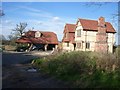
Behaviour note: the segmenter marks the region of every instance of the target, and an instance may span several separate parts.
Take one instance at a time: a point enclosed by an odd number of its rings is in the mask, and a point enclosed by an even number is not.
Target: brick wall
[[[100,17],[98,21],[98,31],[96,35],[96,39],[95,50],[97,52],[102,52],[107,53],[108,52],[108,48],[107,37],[106,30],[105,19],[102,17]]]

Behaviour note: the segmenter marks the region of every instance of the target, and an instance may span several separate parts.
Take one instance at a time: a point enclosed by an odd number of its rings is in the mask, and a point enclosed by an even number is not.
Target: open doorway
[[[74,51],[76,47],[76,44],[74,44]]]

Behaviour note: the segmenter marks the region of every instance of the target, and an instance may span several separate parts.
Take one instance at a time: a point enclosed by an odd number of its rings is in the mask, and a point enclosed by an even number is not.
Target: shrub
[[[18,44],[16,50],[17,51],[22,51],[20,50],[24,51],[28,49],[30,47],[26,44]]]
[[[118,62],[116,57],[114,56],[116,55],[110,54],[100,54],[100,52],[98,57],[97,55],[98,58],[96,60],[96,64],[97,68],[103,70],[101,71],[105,71],[109,72],[113,71],[118,68]]]
[[[115,55],[116,55],[118,61],[119,67],[120,69],[120,47],[119,45],[116,49]]]
[[[50,74],[52,74],[63,80],[66,80],[72,83],[73,87],[110,87],[118,87],[120,84],[120,78],[118,76],[120,75],[120,71],[118,67],[118,63],[116,58],[115,55],[111,54],[103,54],[91,52],[74,51],[72,52],[68,52],[55,55],[51,56],[49,56],[45,58],[34,60],[34,65],[38,66],[40,69]]]

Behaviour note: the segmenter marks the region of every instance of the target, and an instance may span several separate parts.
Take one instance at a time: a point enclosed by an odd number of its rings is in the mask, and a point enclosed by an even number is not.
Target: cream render
[[[108,51],[112,53],[113,51],[113,46],[115,42],[115,34],[111,33],[108,33],[108,41],[107,39],[108,45]]]
[[[75,26],[77,25],[73,24],[66,24],[64,30],[63,34],[64,32],[64,34],[62,42],[62,46],[63,50],[70,51],[76,50],[75,49],[74,37],[75,31]]]
[[[75,43],[76,44],[74,44],[70,42],[62,42],[63,50],[69,50],[73,51],[74,50],[79,51],[77,50],[84,51],[95,51],[96,43],[97,42],[96,39],[96,35],[98,31],[96,30],[84,30],[84,28],[81,23],[79,19],[76,24],[75,31],[74,39]],[[111,31],[107,32],[106,30],[106,36],[105,37],[107,41],[107,52],[113,53],[113,48],[115,41],[115,31],[113,32],[109,32]]]
[[[98,32],[92,31],[83,31],[83,28],[80,22],[78,22],[77,27],[75,31],[75,41],[77,46],[77,43],[81,43],[81,48],[77,48],[76,46],[76,50],[87,51],[95,51],[95,47],[96,37],[96,33]],[[108,51],[112,53],[113,51],[113,46],[115,42],[115,37],[114,33],[107,33],[108,39],[107,38],[108,46]],[[81,30],[81,37],[77,37],[77,31],[80,30]],[[86,47],[86,42],[89,42],[90,43],[90,47],[88,50]]]
[[[76,45],[77,47],[77,43],[81,43],[81,44],[80,48],[77,48],[76,46],[76,50],[87,51],[94,51],[94,47],[96,39],[96,32],[87,31],[83,31],[83,28],[80,22],[78,22],[77,27],[75,31],[75,39]],[[90,49],[87,49],[86,46],[86,42],[89,42],[90,44]],[[81,35],[79,38],[77,35],[77,31],[80,30],[81,31]]]
[[[74,51],[74,44],[70,43],[65,43],[64,41],[62,44],[63,50],[70,51]],[[66,45],[69,44],[68,46]]]

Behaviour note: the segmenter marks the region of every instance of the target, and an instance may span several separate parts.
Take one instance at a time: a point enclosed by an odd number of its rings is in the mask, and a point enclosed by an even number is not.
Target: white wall
[[[76,50],[89,51],[94,51],[95,47],[94,49],[96,40],[96,33],[98,32],[88,31],[83,31],[83,27],[82,27],[80,22],[79,21],[76,29],[75,32],[75,38],[76,44],[78,42],[82,42],[83,40],[82,46],[83,44],[83,47],[78,49],[77,47]],[[77,37],[77,30],[81,30],[81,37]],[[86,42],[90,42],[90,49],[86,49]]]
[[[69,47],[67,47],[67,43],[63,42],[62,44],[63,50],[69,50],[73,51],[74,49],[74,45],[71,43],[69,43]]]
[[[108,51],[112,53],[113,53],[113,46],[115,42],[115,34],[111,33],[106,34],[108,35],[108,41],[107,39],[108,45]]]

